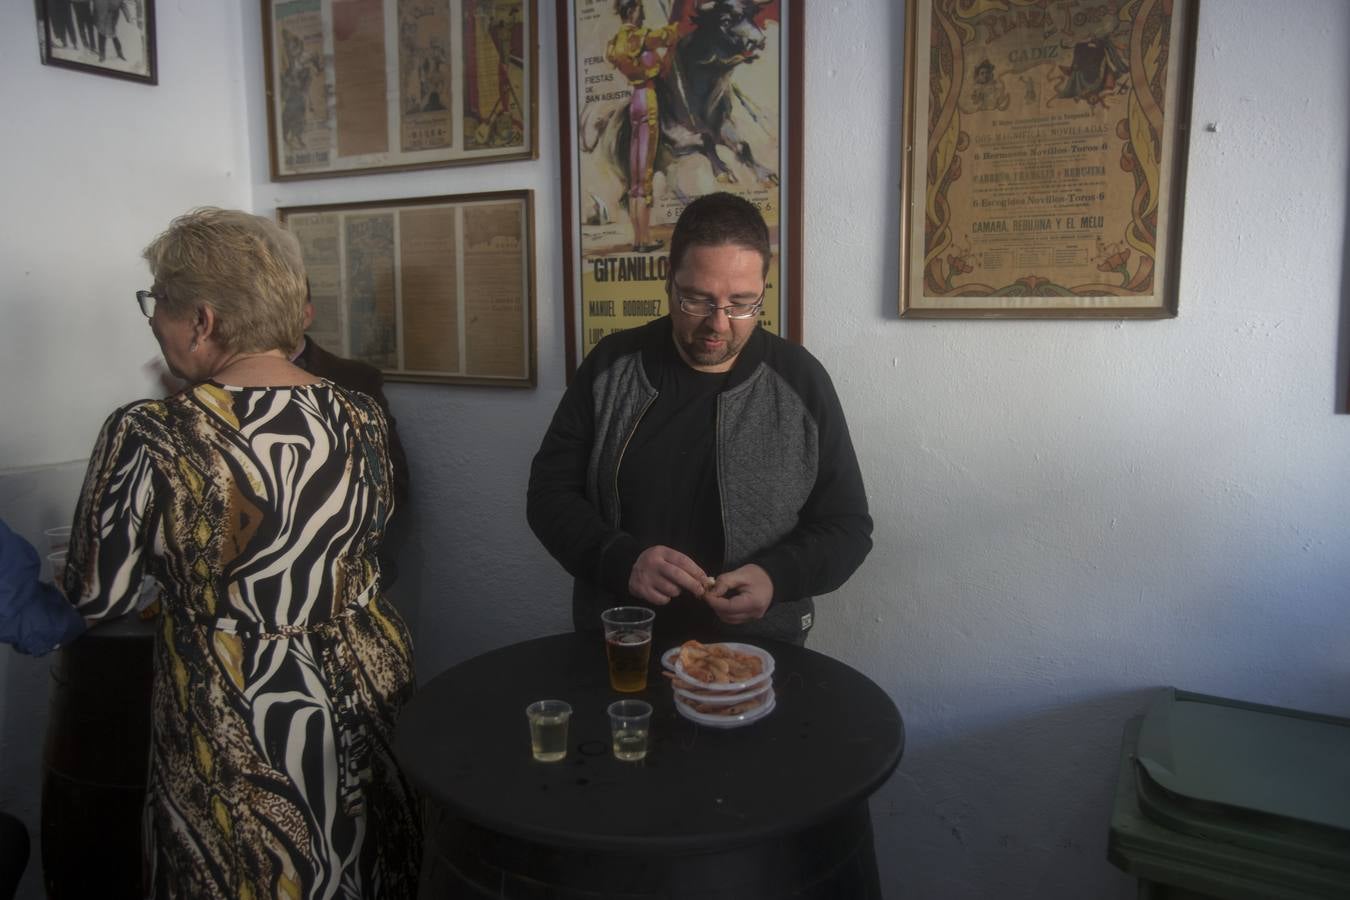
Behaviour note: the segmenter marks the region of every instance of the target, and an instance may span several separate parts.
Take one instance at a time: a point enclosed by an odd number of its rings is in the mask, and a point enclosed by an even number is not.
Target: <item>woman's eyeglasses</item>
[[[156,300],[161,296],[154,291],[144,290],[137,290],[136,296],[139,307],[144,316],[148,318],[153,317],[156,306]]]

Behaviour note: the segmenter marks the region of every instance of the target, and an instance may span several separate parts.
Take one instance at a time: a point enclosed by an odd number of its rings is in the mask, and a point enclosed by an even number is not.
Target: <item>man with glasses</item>
[[[605,338],[588,354],[562,400],[532,464],[527,501],[527,520],[545,547],[574,576],[573,621],[578,630],[598,629],[603,608],[638,602],[657,607],[657,629],[664,640],[770,637],[802,644],[814,620],[813,595],[835,590],[849,578],[871,549],[871,523],[859,468],[839,401],[824,369],[807,351],[758,327],[771,251],[767,227],[755,206],[735,195],[720,193],[697,198],[684,210],[672,234],[667,285],[669,316]]]

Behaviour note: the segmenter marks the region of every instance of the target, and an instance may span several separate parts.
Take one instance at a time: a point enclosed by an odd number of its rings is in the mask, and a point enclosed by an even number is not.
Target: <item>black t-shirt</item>
[[[684,364],[672,345],[662,356],[657,398],[644,414],[622,458],[618,474],[618,494],[621,506],[620,527],[647,547],[662,544],[686,554],[714,577],[723,566],[724,540],[717,475],[715,444],[718,394],[725,385],[729,373],[701,373]],[[715,616],[704,601],[684,593],[658,612],[658,625],[699,633],[716,626]]]

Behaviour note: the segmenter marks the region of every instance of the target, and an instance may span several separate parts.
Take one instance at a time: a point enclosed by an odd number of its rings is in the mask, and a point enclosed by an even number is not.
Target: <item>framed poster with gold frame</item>
[[[1010,0],[997,4],[972,4],[956,0],[912,0],[908,3],[900,264],[900,314],[915,317],[1056,317],[1163,318],[1177,315],[1179,266],[1198,0],[1150,0],[1121,4],[1066,0],[1048,6],[1038,0]]]
[[[392,381],[532,387],[536,384],[533,191],[523,190],[368,202],[278,208],[278,220],[299,238],[316,315],[308,335],[336,354],[375,365]]]
[[[271,173],[273,181],[537,158],[537,0],[261,0]]]
[[[761,208],[769,228],[773,253],[760,325],[791,340],[801,341],[803,0],[593,0],[566,0],[558,5],[558,44],[566,362],[567,377],[602,336],[665,316],[669,237],[677,217],[691,199],[718,190],[736,192]],[[644,154],[630,154],[632,123],[638,109],[657,118]],[[630,47],[620,46],[621,31]]]

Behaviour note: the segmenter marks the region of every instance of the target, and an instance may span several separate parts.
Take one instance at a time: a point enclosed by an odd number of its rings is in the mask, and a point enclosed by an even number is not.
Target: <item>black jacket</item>
[[[857,461],[839,401],[825,369],[804,349],[758,328],[746,342],[718,399],[716,449],[727,571],[752,562],[764,568],[774,583],[774,600],[762,621],[719,628],[725,637],[761,635],[800,643],[813,622],[813,595],[841,587],[870,552],[872,523]],[[532,465],[527,501],[528,522],[545,547],[574,576],[573,619],[578,631],[598,627],[600,610],[633,601],[625,589],[632,566],[645,547],[621,527],[616,479],[624,448],[656,392],[655,368],[672,339],[668,316],[645,325],[604,338],[585,359],[561,402]]]

